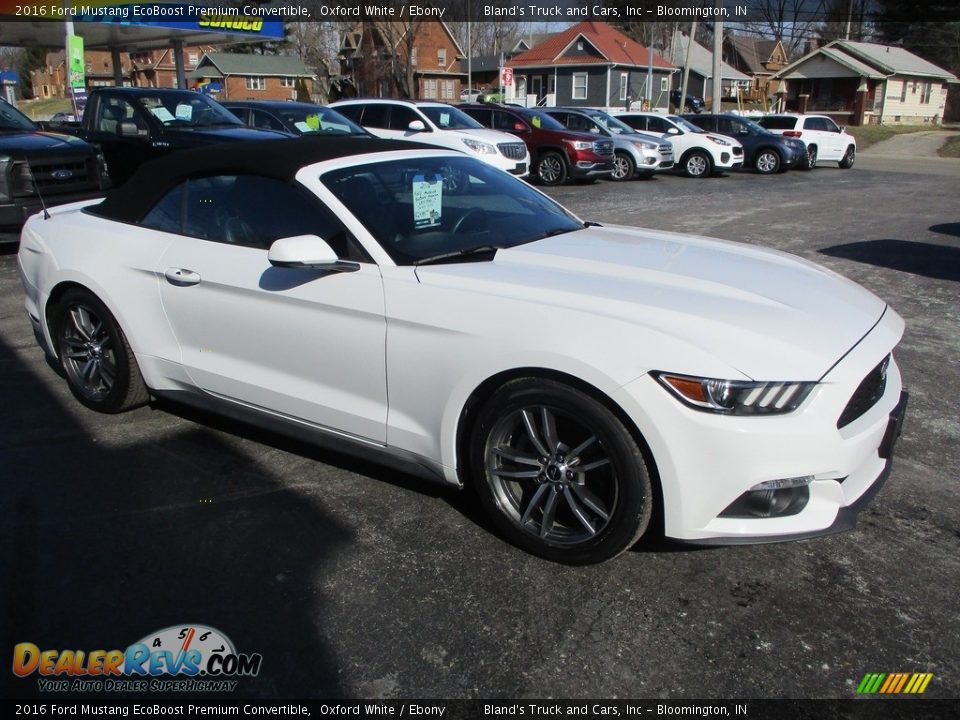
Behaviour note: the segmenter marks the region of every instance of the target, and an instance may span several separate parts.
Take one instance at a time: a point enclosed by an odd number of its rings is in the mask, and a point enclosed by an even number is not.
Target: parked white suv
[[[776,114],[760,118],[756,121],[769,131],[789,137],[801,139],[807,147],[809,169],[813,169],[819,160],[837,161],[840,168],[848,169],[853,166],[856,156],[856,140],[828,116],[804,114]]]
[[[706,177],[715,172],[743,166],[743,147],[738,141],[730,137],[704,131],[678,115],[667,115],[651,112],[628,112],[616,115],[617,118],[636,130],[661,135],[667,135],[672,145],[676,166],[689,177]]]
[[[415,141],[464,152],[519,177],[529,175],[530,157],[526,144],[511,134],[486,128],[457,108],[445,103],[396,99],[357,99],[336,102],[328,105],[366,129],[376,137]]]

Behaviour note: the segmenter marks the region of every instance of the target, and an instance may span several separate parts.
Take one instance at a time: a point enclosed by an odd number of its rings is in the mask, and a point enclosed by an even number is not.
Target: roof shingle
[[[596,64],[614,63],[618,65],[626,65],[646,67],[650,57],[649,50],[615,28],[603,22],[584,21],[551,36],[531,49],[512,58],[510,64],[516,67],[539,67],[561,65]],[[591,56],[579,56],[559,57],[578,36],[582,36],[601,53],[603,57]],[[656,53],[653,53],[653,67],[674,70],[676,68]]]

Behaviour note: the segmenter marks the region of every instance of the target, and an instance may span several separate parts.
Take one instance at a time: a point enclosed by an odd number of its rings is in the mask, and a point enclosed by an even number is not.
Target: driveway
[[[937,152],[946,142],[950,138],[960,134],[956,131],[936,130],[901,134],[875,144],[861,151],[860,156],[873,156],[887,158],[932,158],[941,159]]]

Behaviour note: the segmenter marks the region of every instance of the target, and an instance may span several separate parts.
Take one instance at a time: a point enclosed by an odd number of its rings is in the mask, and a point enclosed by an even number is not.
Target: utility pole
[[[472,93],[472,29],[471,6],[470,0],[467,1],[467,43],[468,81],[467,85],[468,93]],[[470,95],[468,94],[468,102],[470,99]]]
[[[714,22],[713,62],[712,95],[711,112],[716,113],[721,112],[722,84],[722,54],[723,32],[723,21],[718,20]]]
[[[697,20],[691,22],[682,77],[680,100],[678,112],[683,113],[685,109],[690,67],[691,63],[692,51],[697,25]]]

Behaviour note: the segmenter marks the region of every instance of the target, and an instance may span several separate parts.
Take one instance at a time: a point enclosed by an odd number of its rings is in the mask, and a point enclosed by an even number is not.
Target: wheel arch
[[[480,410],[488,399],[498,390],[511,381],[522,379],[537,379],[552,380],[569,386],[586,394],[612,412],[632,436],[640,449],[646,463],[654,493],[652,526],[657,533],[663,526],[663,494],[656,460],[648,442],[635,422],[613,398],[595,385],[564,371],[541,367],[529,366],[503,370],[487,378],[474,388],[462,405],[455,429],[455,459],[457,475],[462,486],[471,482],[462,459],[468,456],[468,446],[473,428]]]

